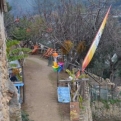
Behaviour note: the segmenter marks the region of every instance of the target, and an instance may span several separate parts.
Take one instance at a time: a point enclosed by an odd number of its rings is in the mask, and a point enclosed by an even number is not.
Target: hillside
[[[35,4],[35,1],[37,0],[13,0],[15,1],[11,0],[7,0],[12,7],[12,9],[13,7],[12,12],[14,16],[18,16],[30,13],[31,14],[33,14],[37,4]],[[110,3],[108,4],[112,4],[112,5],[114,9],[119,9],[117,8],[121,6],[121,0],[110,0]],[[79,2],[83,3],[87,5],[90,4],[88,0],[74,0],[78,3]],[[52,3],[53,2],[55,4],[59,4],[59,0],[51,0]],[[50,0],[41,0],[38,2],[42,3],[43,1],[47,3],[50,2]],[[97,2],[97,0],[94,1]]]

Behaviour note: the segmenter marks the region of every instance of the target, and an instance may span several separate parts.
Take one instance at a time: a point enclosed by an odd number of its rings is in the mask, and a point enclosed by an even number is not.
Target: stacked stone
[[[8,70],[7,65],[6,50],[6,46],[4,28],[3,16],[0,12],[0,121],[22,121],[21,116],[21,107],[19,101],[19,96],[17,90],[13,84],[8,78]]]
[[[82,107],[84,107],[80,109],[80,121],[92,121],[92,113],[90,105],[90,100],[89,91],[89,87],[87,83],[85,83],[85,91],[84,89],[85,94],[85,98],[82,104]]]
[[[120,104],[116,105],[118,104],[110,105],[112,104],[108,105],[111,107],[108,109],[105,108],[103,103],[99,102],[95,102],[94,104],[93,102],[92,109],[92,113],[95,115],[96,119],[94,119],[100,121],[104,120],[105,121],[105,120],[116,121],[120,121],[121,119],[121,105]]]
[[[11,81],[7,81],[9,82],[9,93],[8,93],[11,98],[10,102],[9,103],[9,109],[10,117],[10,121],[22,121],[21,116],[21,106],[19,102],[19,94],[17,93],[17,89],[16,88]]]
[[[9,105],[8,107],[9,99],[9,95],[8,97],[7,92],[8,88],[7,90],[8,84],[7,85],[8,75],[7,71],[6,56],[6,50],[5,41],[4,30],[3,17],[1,13],[0,16],[0,121],[8,121],[10,120],[9,115]]]

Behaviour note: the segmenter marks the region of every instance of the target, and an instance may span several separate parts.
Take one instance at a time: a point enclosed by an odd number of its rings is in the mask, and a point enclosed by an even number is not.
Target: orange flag
[[[100,27],[95,37],[89,50],[82,64],[82,71],[83,73],[86,67],[87,67],[91,60],[96,50],[99,43],[101,37],[106,24],[108,17],[111,7],[112,6],[110,6],[106,14]]]

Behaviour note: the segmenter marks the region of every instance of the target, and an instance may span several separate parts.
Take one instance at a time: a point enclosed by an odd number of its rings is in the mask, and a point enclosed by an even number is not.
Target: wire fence
[[[98,86],[90,86],[90,91],[91,101],[97,101],[101,99],[105,100],[109,101],[107,100],[116,99],[121,99],[121,91],[115,92],[117,91],[113,89],[109,89],[108,86],[102,86],[104,87]]]

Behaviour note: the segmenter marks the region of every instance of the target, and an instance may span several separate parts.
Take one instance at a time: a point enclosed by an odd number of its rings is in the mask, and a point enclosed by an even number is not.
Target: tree
[[[84,5],[82,1],[77,3],[71,0],[67,1],[61,0],[60,4],[59,5],[53,4],[55,3],[44,3],[38,4],[37,8],[38,10],[38,14],[42,15],[46,22],[48,26],[52,28],[52,32],[49,34],[54,42],[57,42],[65,48],[67,48],[67,44],[64,43],[69,40],[73,45],[69,51],[67,55],[67,62],[72,63],[78,66],[82,65],[81,64],[79,65],[75,62],[81,63],[85,56],[96,34],[107,10],[109,6],[112,1],[100,1],[102,0],[94,1],[88,0],[88,4]],[[106,64],[105,64],[108,59],[109,63],[111,61],[111,57],[121,49],[119,46],[121,37],[119,31],[120,33],[120,22],[112,16],[116,13],[116,10],[112,7],[110,15],[102,37],[98,48],[94,57],[92,61],[88,67],[89,68],[99,69],[101,73],[98,75],[102,75],[104,69],[105,70],[107,66]],[[111,62],[108,68],[108,69],[108,70],[112,71]],[[77,48],[84,50],[80,52],[76,50],[78,49]],[[81,44],[80,48],[78,47],[79,43],[81,43]],[[56,7],[51,8],[52,4]]]
[[[29,41],[35,42],[42,38],[43,33],[45,33],[47,28],[46,29],[46,24],[44,20],[41,16],[37,15],[31,16],[23,16],[20,18],[18,17],[14,19],[14,17],[10,12],[11,10],[12,8],[9,5],[8,3],[8,7],[9,10],[5,15],[5,26],[8,38],[14,40],[22,41],[25,43],[23,44],[24,46],[29,43]],[[10,10],[9,8],[11,8]]]
[[[57,45],[59,44],[60,46],[63,50],[64,54],[66,54],[67,58],[67,62],[68,68],[73,68],[73,66],[69,64],[72,63],[77,66],[75,67],[81,68],[81,64],[94,38],[104,17],[107,10],[110,4],[110,3],[114,3],[115,7],[115,1],[99,0],[77,1],[69,0],[65,0],[57,1],[60,3],[58,4],[55,2],[46,2],[48,1],[41,2],[38,0],[34,0],[35,2],[36,16],[35,15],[31,17],[25,17],[21,18],[19,23],[16,23],[11,26],[8,33],[10,38],[19,40],[23,40],[27,42],[31,40],[32,41],[38,41],[45,40],[50,41],[54,44],[53,45]],[[118,19],[113,17],[117,11],[112,6],[111,12],[109,16],[108,22],[105,28],[104,32],[97,50],[93,59],[88,68],[92,68],[96,70],[99,69],[101,73],[98,75],[102,75],[103,71],[103,70],[108,69],[111,73],[114,68],[119,69],[119,67],[115,63],[112,67],[111,58],[114,54],[115,53],[120,54],[120,41],[121,37],[120,30],[120,21],[118,21]],[[72,43],[71,49],[69,43],[67,45],[67,41],[71,43]],[[107,61],[111,63],[108,65],[106,64]],[[56,47],[57,46],[53,46],[53,48]],[[44,36],[47,35],[47,37]]]

